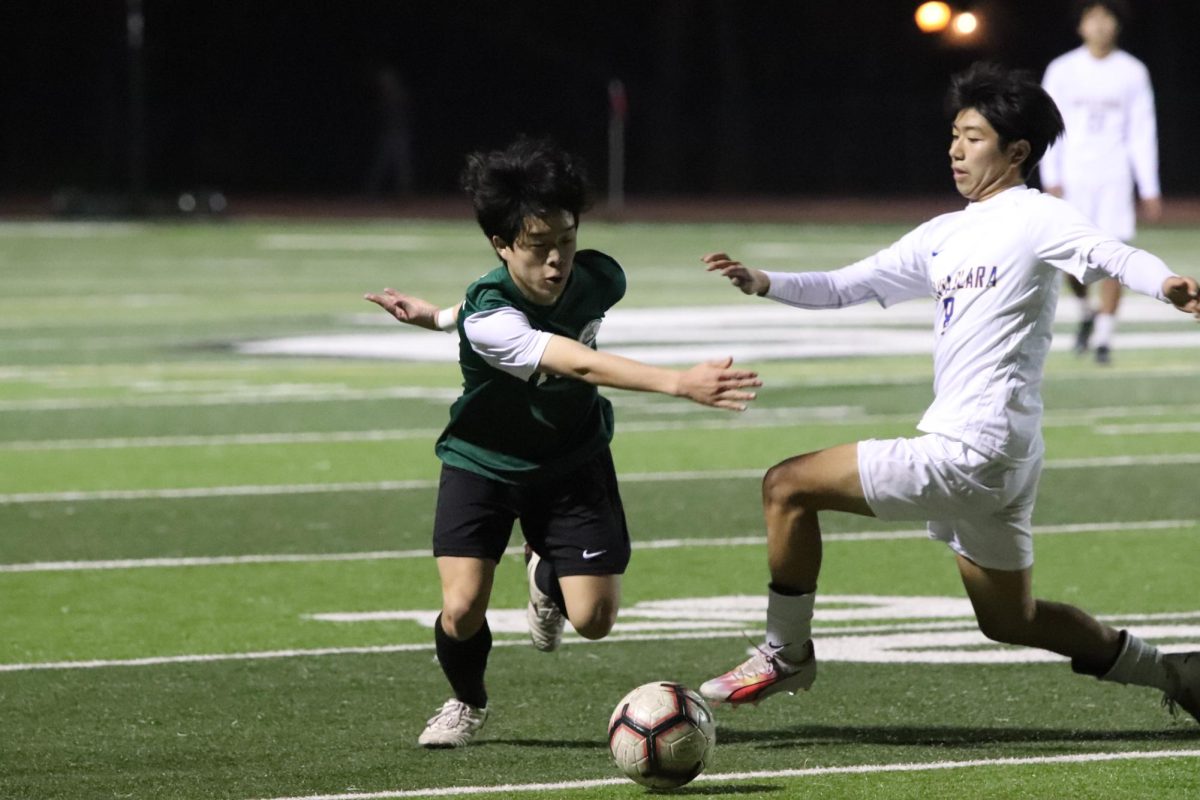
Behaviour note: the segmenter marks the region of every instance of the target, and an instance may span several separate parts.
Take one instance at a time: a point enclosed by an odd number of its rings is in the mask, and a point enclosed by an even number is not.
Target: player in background
[[[822,558],[819,512],[842,511],[887,520],[927,520],[930,537],[949,544],[981,630],[990,640],[1045,649],[1070,658],[1074,671],[1106,680],[1158,688],[1172,704],[1200,719],[1200,652],[1165,654],[1128,632],[1115,630],[1076,607],[1033,597],[1031,517],[1043,458],[1041,386],[1062,272],[1087,281],[1105,275],[1200,318],[1200,290],[1195,279],[1173,274],[1161,260],[1100,230],[1066,202],[1023,185],[1037,161],[1063,129],[1055,104],[1031,75],[980,63],[953,79],[946,103],[952,127],[948,157],[956,188],[969,202],[964,210],[935,217],[868,259],[831,272],[781,273],[749,268],[720,252],[702,259],[744,293],[807,309],[837,308],[873,300],[885,307],[909,299],[934,298],[934,399],[918,425],[922,437],[854,442],[793,457],[769,469],[762,487],[770,578],[765,643],[743,664],[701,686],[708,700],[738,704],[811,687],[817,671],[811,624]]]
[[[605,637],[617,618],[621,576],[630,557],[630,541],[609,447],[614,427],[612,404],[596,390],[600,386],[660,393],[739,412],[756,395],[747,389],[762,385],[754,372],[732,369],[732,358],[679,370],[657,367],[596,350],[596,334],[606,312],[624,296],[627,280],[617,261],[595,250],[576,250],[580,215],[588,204],[586,179],[578,161],[549,142],[521,139],[504,150],[470,155],[462,178],[479,223],[502,264],[471,284],[462,303],[445,309],[391,289],[365,296],[404,323],[459,333],[463,390],[434,449],[442,464],[433,537],[444,602],[435,626],[436,655],[453,693],[418,737],[424,747],[453,747],[467,744],[487,719],[488,699],[484,677],[492,641],[485,615],[496,569],[518,518],[525,538],[530,601],[526,614],[535,647],[553,651],[561,640],[564,615],[583,638]]]
[[[1067,200],[1101,229],[1128,243],[1135,236],[1135,182],[1144,219],[1156,222],[1162,215],[1154,97],[1149,74],[1143,63],[1117,46],[1122,23],[1128,19],[1128,5],[1122,0],[1083,0],[1079,5],[1078,32],[1083,45],[1051,61],[1044,75],[1043,85],[1061,111],[1066,129],[1062,141],[1051,146],[1042,161],[1040,176],[1046,192]],[[1122,285],[1115,279],[1102,279],[1098,309],[1091,308],[1087,288],[1071,275],[1066,279],[1083,307],[1074,350],[1082,354],[1093,344],[1097,363],[1109,363]]]

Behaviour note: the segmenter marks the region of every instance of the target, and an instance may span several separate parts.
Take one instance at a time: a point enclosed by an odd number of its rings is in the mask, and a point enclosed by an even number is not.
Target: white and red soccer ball
[[[637,783],[656,789],[676,788],[690,782],[711,763],[715,739],[715,727],[711,710],[699,695],[680,684],[671,682],[651,682],[635,688],[618,703],[611,716],[608,729],[608,742],[613,761],[622,772]]]

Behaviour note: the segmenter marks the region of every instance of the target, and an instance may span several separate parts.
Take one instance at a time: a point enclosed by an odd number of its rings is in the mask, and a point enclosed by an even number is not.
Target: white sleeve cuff
[[[437,328],[443,331],[448,332],[456,330],[457,326],[457,313],[458,306],[456,305],[448,308],[440,309],[436,316],[436,324]]]

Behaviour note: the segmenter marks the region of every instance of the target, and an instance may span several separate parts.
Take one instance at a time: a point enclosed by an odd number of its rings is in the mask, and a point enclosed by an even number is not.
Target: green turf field
[[[766,467],[788,455],[863,437],[909,435],[929,399],[929,355],[874,353],[871,348],[925,334],[927,309],[894,310],[894,325],[863,317],[812,335],[866,339],[862,354],[753,361],[766,384],[752,410],[737,416],[655,396],[611,392],[619,421],[614,450],[635,545],[619,626],[604,643],[572,639],[556,654],[534,652],[523,629],[524,575],[519,555],[506,556],[492,602],[491,717],[478,744],[456,752],[423,752],[414,739],[448,692],[433,658],[430,625],[440,603],[435,567],[427,553],[438,464],[431,451],[459,381],[448,362],[246,355],[237,345],[294,337],[410,336],[360,296],[390,285],[447,305],[492,264],[483,238],[469,223],[398,222],[317,224],[0,224],[0,798],[135,798],[636,797],[645,795],[608,764],[603,732],[614,702],[638,683],[671,678],[694,686],[738,661],[763,622],[765,567],[757,484]],[[1200,725],[1169,717],[1153,692],[1088,681],[1030,651],[990,646],[976,634],[949,553],[909,525],[830,514],[817,624],[822,675],[811,693],[733,712],[719,708],[716,762],[685,796],[868,798],[1200,798]],[[1200,649],[1200,536],[1195,497],[1200,478],[1200,327],[1169,309],[1131,305],[1111,368],[1056,350],[1045,383],[1047,460],[1037,513],[1037,593],[1081,605],[1164,646]],[[749,332],[705,316],[740,311],[754,323],[771,304],[743,297],[700,268],[699,255],[721,248],[769,269],[834,267],[866,255],[904,231],[886,226],[585,225],[580,242],[615,254],[630,276],[624,307],[665,321],[620,343],[666,349],[676,337],[698,352],[764,346],[787,331]],[[1200,230],[1153,229],[1138,241],[1182,272],[1200,275]],[[687,326],[660,309],[692,310]]]

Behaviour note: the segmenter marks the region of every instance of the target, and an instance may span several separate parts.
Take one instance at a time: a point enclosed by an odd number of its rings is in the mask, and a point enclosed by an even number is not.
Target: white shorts
[[[926,520],[931,538],[947,543],[954,551],[982,567],[1001,570],[1022,570],[1033,566],[1032,516],[1043,459],[1041,455],[1013,465],[987,457],[955,440],[930,433],[921,437],[859,441],[857,455],[860,478],[866,501],[877,517],[883,520]]]
[[[1064,186],[1064,200],[1081,212],[1101,230],[1126,242],[1132,240],[1136,232],[1136,209],[1132,182],[1117,180],[1093,185],[1071,183]]]

